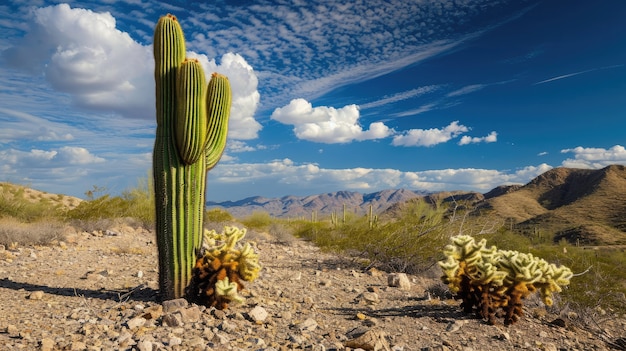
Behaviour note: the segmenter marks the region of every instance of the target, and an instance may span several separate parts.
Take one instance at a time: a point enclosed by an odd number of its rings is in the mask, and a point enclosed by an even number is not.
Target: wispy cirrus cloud
[[[359,105],[360,108],[363,109],[373,108],[383,106],[405,100],[411,99],[417,97],[439,90],[441,86],[433,85],[429,85],[394,94],[375,101],[373,101]]]
[[[285,104],[292,99],[302,97],[310,100],[338,87],[371,79],[454,49],[460,45],[481,35],[485,27],[469,26],[475,16],[496,9],[511,2],[482,0],[452,3],[446,0],[423,2],[395,1],[373,2],[350,1],[342,3],[332,3],[321,1],[310,1],[294,6],[282,1],[258,1],[252,6],[202,4],[190,19],[185,19],[197,26],[198,30],[190,35],[190,48],[214,56],[219,52],[230,51],[239,53],[250,62],[264,79],[261,86],[270,107]],[[491,23],[494,27],[500,23]]]
[[[572,77],[592,72],[602,70],[618,68],[625,66],[622,64],[618,64],[620,65],[614,65],[590,69],[572,73],[562,75],[551,78],[541,81],[534,83],[534,85],[538,85],[547,83],[555,81]]]

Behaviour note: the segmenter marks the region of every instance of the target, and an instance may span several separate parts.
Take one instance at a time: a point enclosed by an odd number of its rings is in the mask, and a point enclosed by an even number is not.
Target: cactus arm
[[[175,125],[177,148],[181,158],[186,164],[190,165],[196,163],[201,156],[203,156],[207,132],[207,119],[205,103],[206,87],[206,83],[203,70],[199,62],[195,59],[187,59],[182,62],[178,71],[177,90],[176,89],[177,101],[177,116]]]
[[[208,85],[206,97],[206,101],[208,120],[209,125],[207,129],[208,133],[206,137],[205,154],[207,171],[213,168],[221,158],[226,144],[229,118],[232,99],[230,84],[226,76],[214,73]]]

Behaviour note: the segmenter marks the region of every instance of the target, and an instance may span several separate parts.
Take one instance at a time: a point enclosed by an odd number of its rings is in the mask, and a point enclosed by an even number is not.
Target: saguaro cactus
[[[197,60],[185,58],[185,41],[181,27],[175,16],[169,14],[160,18],[155,28],[154,41],[157,128],[153,156],[153,170],[155,194],[157,244],[159,256],[159,287],[162,300],[183,297],[186,287],[190,282],[197,253],[202,244],[205,198],[206,174],[219,160],[225,147],[231,101],[230,84],[225,76],[214,74],[207,86],[202,68]]]

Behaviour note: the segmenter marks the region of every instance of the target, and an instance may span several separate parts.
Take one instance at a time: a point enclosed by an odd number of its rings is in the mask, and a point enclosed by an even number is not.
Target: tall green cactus
[[[175,16],[169,14],[160,18],[155,28],[154,41],[157,128],[153,156],[153,170],[155,193],[157,243],[159,256],[159,285],[161,298],[165,300],[182,297],[191,278],[197,252],[201,247],[203,232],[203,218],[205,202],[206,173],[219,161],[226,143],[231,100],[230,84],[225,76],[214,74],[207,86],[201,65],[194,59],[185,59],[185,42],[183,32]]]

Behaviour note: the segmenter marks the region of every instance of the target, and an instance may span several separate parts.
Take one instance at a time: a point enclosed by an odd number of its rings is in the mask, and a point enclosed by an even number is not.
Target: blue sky
[[[0,179],[47,191],[83,197],[95,184],[116,195],[149,175],[155,130],[152,43],[153,27],[160,16],[170,12],[180,19],[187,41],[188,56],[200,59],[208,76],[213,70],[230,76],[233,98],[228,147],[220,163],[209,173],[207,198],[213,201],[236,200],[255,195],[275,197],[349,190],[366,193],[393,188],[431,191],[450,190],[488,191],[501,184],[525,183],[553,167],[600,168],[610,164],[626,164],[626,2],[621,0],[510,0],[344,1],[342,5],[327,1],[217,1],[213,2],[132,0],[77,1],[70,2],[9,0],[0,6],[0,168]]]

